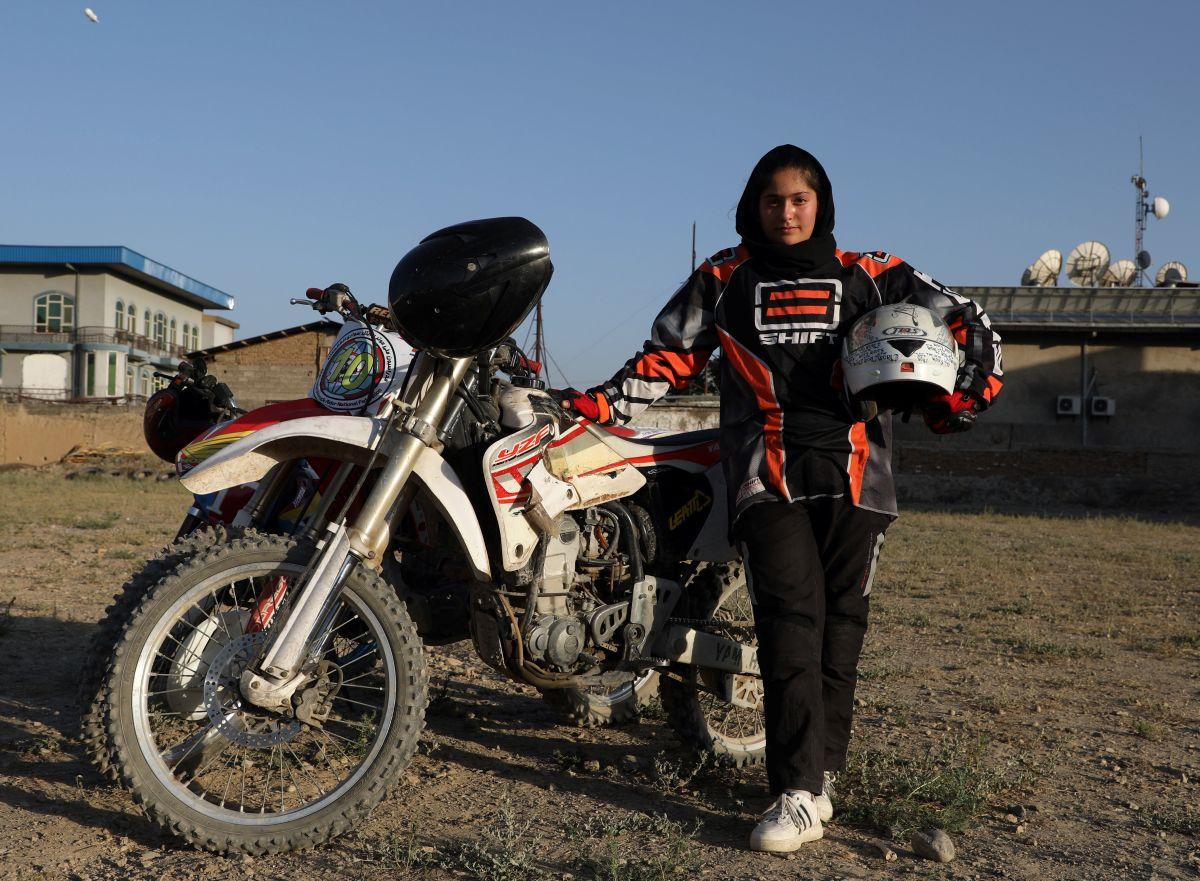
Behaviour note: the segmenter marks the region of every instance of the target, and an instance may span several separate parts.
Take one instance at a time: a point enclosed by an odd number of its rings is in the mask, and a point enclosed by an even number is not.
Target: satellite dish
[[[93,23],[98,23],[100,17],[90,8],[85,8],[83,12],[85,16]]]
[[[1148,251],[1144,250],[1138,252],[1135,260],[1140,270],[1144,270],[1149,268],[1152,262],[1151,256]]]
[[[1058,275],[1062,267],[1062,253],[1054,248],[1045,252],[1032,264],[1023,273],[1021,282],[1022,286],[1030,286],[1053,287],[1058,284]]]
[[[1170,208],[1168,200],[1162,197],[1156,197],[1153,201],[1153,213],[1157,219],[1163,219],[1168,215]]]
[[[1104,273],[1101,282],[1104,287],[1129,287],[1133,282],[1138,270],[1136,265],[1132,260],[1123,259],[1111,264]]]
[[[1082,287],[1091,287],[1099,284],[1109,263],[1110,253],[1107,247],[1098,241],[1086,241],[1072,250],[1066,261],[1066,273],[1073,284]]]
[[[1187,280],[1188,275],[1186,266],[1182,262],[1176,261],[1171,261],[1164,264],[1157,272],[1155,278],[1156,287],[1170,287]]]

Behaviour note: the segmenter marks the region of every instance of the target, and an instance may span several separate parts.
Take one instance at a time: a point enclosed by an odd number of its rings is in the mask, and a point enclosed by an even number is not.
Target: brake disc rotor
[[[204,707],[210,722],[219,733],[233,743],[250,748],[263,749],[291,741],[303,728],[300,722],[285,723],[266,720],[266,729],[253,730],[245,726],[250,718],[242,708],[243,702],[238,691],[238,680],[245,666],[256,654],[256,650],[266,641],[268,633],[260,631],[233,638],[213,657],[205,677],[203,687]]]

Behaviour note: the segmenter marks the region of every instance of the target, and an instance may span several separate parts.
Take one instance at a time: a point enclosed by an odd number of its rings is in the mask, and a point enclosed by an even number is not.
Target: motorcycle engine
[[[534,573],[539,583],[533,622],[525,634],[526,649],[531,660],[558,671],[570,671],[573,667],[586,645],[586,626],[571,602],[576,582],[576,564],[581,544],[580,529],[574,518],[568,514],[562,514],[555,522],[555,532],[546,538],[545,551],[540,572]]]

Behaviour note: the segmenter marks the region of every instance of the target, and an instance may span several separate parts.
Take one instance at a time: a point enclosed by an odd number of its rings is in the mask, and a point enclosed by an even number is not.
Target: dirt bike
[[[509,341],[464,358],[418,352],[402,382],[385,382],[372,415],[344,411],[221,424],[182,451],[177,462],[184,487],[202,496],[259,480],[250,508],[265,504],[287,463],[318,457],[337,464],[324,515],[294,535],[266,535],[253,530],[185,557],[141,598],[114,647],[103,686],[110,754],[121,779],[154,822],[202,848],[263,854],[319,844],[363,820],[411,760],[423,727],[428,680],[415,598],[427,568],[388,553],[415,510],[432,512],[459,560],[467,601],[428,608],[434,630],[469,631],[478,656],[499,672],[540,689],[611,690],[636,675],[659,671],[667,723],[689,744],[739,765],[762,760],[762,695],[748,595],[728,533],[726,494],[715,432],[671,433],[602,428],[564,413],[528,371]],[[397,565],[400,584],[388,583],[389,560]]]
[[[250,529],[265,533],[293,535],[302,530],[313,536],[326,520],[335,494],[344,490],[349,469],[339,470],[339,463],[313,456],[281,463],[259,480],[195,496],[172,542],[135,572],[113,598],[86,651],[78,684],[79,737],[88,758],[106,780],[119,781],[108,750],[103,684],[105,668],[124,626],[145,594],[168,573],[202,550],[224,543]],[[219,437],[241,434],[248,425],[259,429],[352,405],[361,409],[363,389],[372,388],[365,411],[372,412],[391,389],[400,388],[411,359],[409,347],[386,326],[386,314],[377,307],[358,308],[352,297],[345,304],[345,323],[336,337],[308,398],[272,405],[248,413],[238,409],[230,391],[222,386],[214,408],[223,423],[238,422]],[[468,591],[462,581],[437,574],[439,569],[454,568],[454,549],[436,541],[437,519],[415,499],[404,529],[397,535],[383,575],[395,587],[406,583],[395,555],[402,547],[411,590],[406,590],[406,603],[425,645],[444,645],[470,637],[465,627],[438,630],[438,622],[465,620]],[[548,704],[566,720],[583,727],[596,727],[630,722],[658,691],[657,671],[630,674],[609,687],[569,688],[541,691]],[[214,386],[203,359],[183,362],[176,376],[162,376],[178,385]],[[367,371],[357,359],[372,339],[381,353]],[[519,355],[522,373],[535,374],[541,366]],[[325,292],[311,288],[307,305]],[[204,454],[202,448],[189,453],[190,458]],[[424,567],[416,579],[411,569]],[[368,321],[384,326],[369,330]]]

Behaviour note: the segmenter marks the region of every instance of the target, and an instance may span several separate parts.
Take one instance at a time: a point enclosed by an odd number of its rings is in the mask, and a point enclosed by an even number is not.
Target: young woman
[[[937,433],[968,429],[1001,388],[1000,340],[979,308],[887,252],[855,253],[836,249],[832,187],[822,165],[805,150],[786,144],[769,151],[755,166],[737,208],[736,225],[742,244],[711,257],[678,290],[655,320],[649,342],[608,382],[585,393],[567,392],[564,404],[599,423],[624,423],[671,390],[681,388],[701,372],[713,351],[720,345],[721,446],[737,538],[747,570],[754,611],[764,689],[767,774],[774,802],[751,835],[752,849],[786,853],[822,836],[822,823],[832,816],[832,780],[846,758],[859,657],[867,625],[869,597],[885,530],[897,514],[891,467],[890,413],[859,421],[841,391],[839,358],[843,333],[860,315],[884,304],[910,301],[941,314],[965,355],[955,392],[922,402],[926,422]]]

